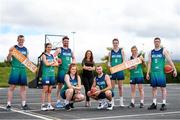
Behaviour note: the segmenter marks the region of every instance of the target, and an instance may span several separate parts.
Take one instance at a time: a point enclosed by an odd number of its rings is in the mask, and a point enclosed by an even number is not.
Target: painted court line
[[[51,117],[44,115],[39,114],[30,112],[28,112],[30,111],[26,112],[16,109],[11,109],[11,111],[22,114],[27,115],[33,117],[34,117],[45,120],[61,120],[61,119],[53,117]],[[6,107],[2,106],[0,106],[0,108],[4,109],[5,111],[6,109]]]
[[[111,119],[120,118],[133,117],[146,116],[159,115],[165,115],[172,114],[176,114],[180,113],[180,111],[176,111],[172,112],[168,112],[154,113],[141,114],[131,115],[126,115],[118,116],[114,116],[102,117],[90,118],[78,119],[81,120],[92,120],[105,119]]]

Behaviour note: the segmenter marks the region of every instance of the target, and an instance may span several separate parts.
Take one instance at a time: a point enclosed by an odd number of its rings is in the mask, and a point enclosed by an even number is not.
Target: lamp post
[[[75,54],[75,44],[74,35],[77,33],[75,32],[71,32],[73,36],[73,51]]]

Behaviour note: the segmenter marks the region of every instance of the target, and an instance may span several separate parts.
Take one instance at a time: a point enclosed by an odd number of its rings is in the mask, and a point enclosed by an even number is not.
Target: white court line
[[[159,115],[163,115],[174,114],[180,113],[180,111],[177,111],[173,112],[168,112],[154,113],[140,114],[132,115],[128,115],[116,116],[102,117],[91,118],[77,119],[80,120],[92,120],[105,119],[112,119],[119,118],[132,117],[145,116]]]
[[[28,111],[29,112],[25,112],[17,109],[11,109],[11,111],[22,114],[27,115],[33,117],[34,117],[45,120],[61,120],[61,119],[53,117],[45,116],[47,115],[42,115],[37,113],[33,113]],[[2,106],[0,106],[0,108],[4,109],[5,111],[6,109],[6,107]]]

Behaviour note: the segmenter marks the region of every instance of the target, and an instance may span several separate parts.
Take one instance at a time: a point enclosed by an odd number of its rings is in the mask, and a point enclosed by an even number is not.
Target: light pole
[[[73,51],[75,54],[75,44],[74,35],[77,33],[75,32],[71,32],[73,36]]]

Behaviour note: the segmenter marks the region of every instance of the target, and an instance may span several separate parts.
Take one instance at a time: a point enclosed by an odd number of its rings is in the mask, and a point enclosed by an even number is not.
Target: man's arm
[[[151,53],[149,53],[148,59],[148,63],[147,70],[146,79],[149,80],[150,78],[149,74],[151,69]]]
[[[76,63],[76,61],[74,53],[72,51],[72,63]]]
[[[8,56],[7,57],[7,61],[11,61],[12,56],[12,52],[14,47],[11,47],[9,50]]]
[[[171,65],[174,71],[173,72],[173,76],[176,77],[177,75],[177,71],[173,62],[170,56],[168,51],[165,49],[164,49],[163,53],[165,56],[165,57],[170,65]]]
[[[104,91],[111,90],[112,89],[111,82],[109,75],[106,75],[105,78],[105,82],[106,80],[107,87],[101,90],[101,92],[106,92]]]

